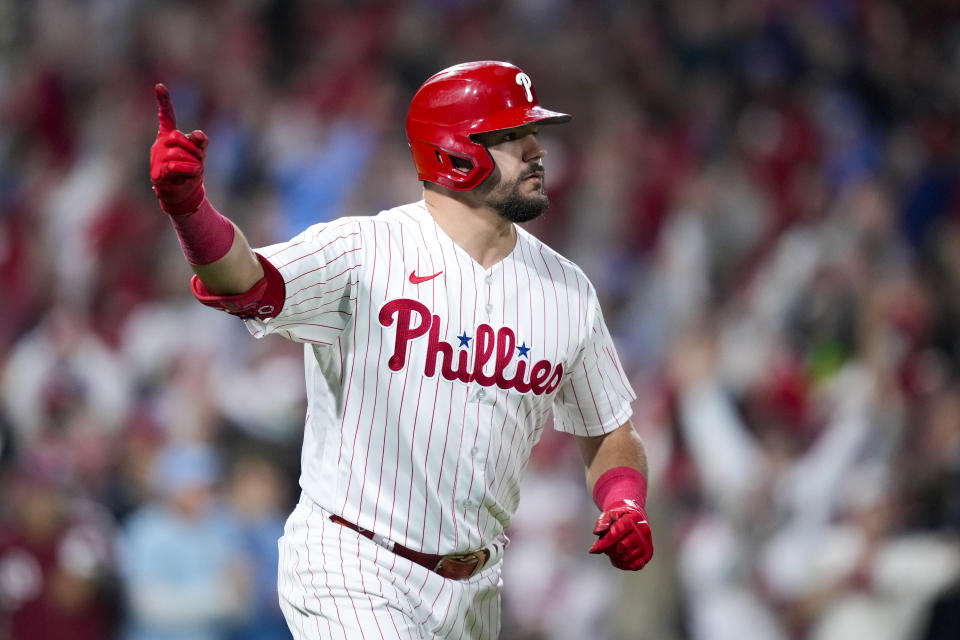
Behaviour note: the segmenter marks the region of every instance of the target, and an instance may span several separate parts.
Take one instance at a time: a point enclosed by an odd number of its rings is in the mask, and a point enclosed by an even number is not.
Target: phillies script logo
[[[455,350],[453,345],[440,339],[440,316],[430,314],[429,308],[415,300],[402,298],[387,302],[380,310],[378,318],[381,325],[388,327],[396,323],[395,349],[387,364],[392,371],[399,371],[405,366],[408,343],[427,335],[427,354],[424,375],[432,378],[437,372],[438,355],[440,359],[440,373],[445,379],[476,383],[483,386],[496,386],[502,389],[515,389],[521,393],[532,392],[538,395],[552,392],[559,386],[563,371],[563,364],[554,365],[546,360],[540,360],[528,368],[528,362],[519,358],[513,376],[508,379],[504,373],[518,349],[514,332],[506,326],[495,331],[489,324],[480,324],[476,330],[475,357],[473,367],[469,367],[469,351],[462,349]],[[484,368],[492,362],[494,369],[492,374],[485,373]]]

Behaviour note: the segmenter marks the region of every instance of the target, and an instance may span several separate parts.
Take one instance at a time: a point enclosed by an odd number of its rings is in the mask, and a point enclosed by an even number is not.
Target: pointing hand
[[[159,128],[157,138],[151,148],[150,155],[151,180],[162,209],[170,215],[182,215],[191,213],[199,207],[204,197],[203,177],[205,156],[208,138],[202,131],[196,130],[186,135],[176,129],[176,120],[168,89],[162,84],[156,84],[155,91],[158,107]]]

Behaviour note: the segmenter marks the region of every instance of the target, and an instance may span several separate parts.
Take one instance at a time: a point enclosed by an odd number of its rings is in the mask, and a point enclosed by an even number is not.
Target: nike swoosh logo
[[[416,271],[412,271],[409,277],[409,281],[414,284],[419,284],[430,280],[437,277],[443,273],[443,270],[435,274],[427,276],[417,276],[415,272]]]

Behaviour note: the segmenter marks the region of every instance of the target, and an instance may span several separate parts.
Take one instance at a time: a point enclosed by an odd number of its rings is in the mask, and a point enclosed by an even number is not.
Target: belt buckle
[[[437,563],[432,570],[444,577],[457,580],[467,579],[477,574],[485,565],[489,557],[489,552],[485,550],[481,550],[465,554],[460,554],[443,556]]]

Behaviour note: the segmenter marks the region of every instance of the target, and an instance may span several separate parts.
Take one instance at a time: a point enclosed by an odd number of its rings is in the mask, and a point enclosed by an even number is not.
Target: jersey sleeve
[[[271,318],[245,318],[244,322],[252,335],[258,338],[272,334],[278,334],[295,341],[326,345],[332,345],[353,319],[356,288],[362,264],[363,246],[360,221],[350,219],[342,219],[328,224],[312,226],[289,241],[257,249],[256,253],[273,265],[283,278],[284,298],[280,313]]]
[[[585,338],[584,345],[567,378],[561,386],[554,401],[554,429],[580,436],[597,436],[614,430],[626,422],[632,414],[631,403],[636,396],[622,367],[603,317],[599,303],[591,287],[590,302],[587,325],[590,332]]]

